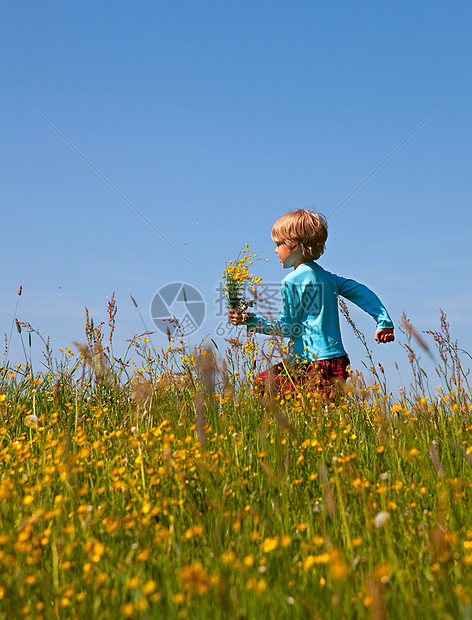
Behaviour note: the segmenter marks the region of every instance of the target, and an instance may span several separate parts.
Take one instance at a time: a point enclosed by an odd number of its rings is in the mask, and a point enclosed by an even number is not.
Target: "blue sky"
[[[396,324],[404,310],[418,330],[438,329],[440,307],[447,313],[453,335],[463,347],[472,350],[470,301],[471,92],[471,6],[465,2],[373,3],[295,1],[201,2],[4,3],[0,11],[2,27],[0,206],[2,219],[0,320],[2,331],[9,335],[20,283],[24,287],[16,315],[50,337],[54,351],[84,339],[84,306],[97,321],[106,319],[107,300],[114,291],[118,306],[116,347],[144,329],[129,294],[133,295],[149,328],[151,301],[156,291],[170,282],[186,282],[199,289],[206,302],[206,322],[188,341],[214,335],[221,318],[215,317],[215,292],[226,260],[234,258],[246,243],[268,260],[257,272],[268,282],[278,282],[285,274],[277,262],[270,236],[271,223],[286,211],[303,206],[329,214],[439,105],[437,112],[330,220],[330,237],[321,264],[329,270],[365,283],[380,295]],[[391,385],[400,382],[393,363],[405,366],[407,357],[398,343],[380,348],[373,340],[374,323],[355,308],[351,315],[371,340],[376,360],[385,364]],[[156,234],[43,120],[36,108],[193,264],[189,264]],[[355,367],[362,367],[363,351],[344,324],[345,343]],[[17,332],[13,332],[9,356],[12,363],[25,361]],[[41,342],[33,338],[33,359],[41,360]],[[164,347],[167,340],[156,333],[155,343]]]

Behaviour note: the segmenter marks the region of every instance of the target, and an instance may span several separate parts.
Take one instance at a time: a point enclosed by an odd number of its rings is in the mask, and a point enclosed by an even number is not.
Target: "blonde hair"
[[[298,209],[289,212],[278,219],[273,226],[271,233],[272,238],[275,243],[284,243],[292,250],[298,243],[301,248],[303,256],[312,260],[316,260],[323,254],[328,234],[328,227],[326,219],[322,214],[304,209]]]

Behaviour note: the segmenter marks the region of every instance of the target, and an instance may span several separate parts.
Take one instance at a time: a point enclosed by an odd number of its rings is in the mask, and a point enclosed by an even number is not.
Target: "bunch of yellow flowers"
[[[262,278],[249,273],[249,267],[257,257],[257,253],[248,252],[249,244],[246,244],[246,248],[242,251],[237,259],[228,262],[222,276],[224,281],[223,292],[228,298],[227,307],[236,310],[246,318],[248,314],[248,308],[252,306],[254,302],[243,297],[244,289],[249,285],[254,286],[261,283]]]

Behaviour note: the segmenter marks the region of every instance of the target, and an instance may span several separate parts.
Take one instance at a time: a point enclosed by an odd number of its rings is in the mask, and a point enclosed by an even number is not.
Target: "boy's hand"
[[[384,329],[380,329],[376,330],[375,335],[375,339],[377,343],[387,343],[395,340],[394,333],[394,329],[392,328],[382,328]]]
[[[241,314],[236,310],[231,308],[228,312],[228,322],[234,325],[242,325],[246,323],[246,319],[244,319],[242,314]]]

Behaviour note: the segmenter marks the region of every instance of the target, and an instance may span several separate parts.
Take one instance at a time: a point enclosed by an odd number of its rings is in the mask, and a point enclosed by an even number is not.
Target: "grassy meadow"
[[[96,325],[87,317],[85,343],[63,351],[57,360],[46,345],[44,372],[33,373],[28,358],[28,324],[17,324],[25,345],[26,362],[15,367],[5,362],[0,374],[0,618],[51,619],[74,618],[316,619],[337,618],[472,618],[472,440],[471,395],[466,368],[469,358],[450,338],[444,315],[440,331],[428,337],[435,349],[440,377],[425,378],[416,351],[428,346],[404,318],[402,339],[415,379],[411,387],[391,394],[382,371],[368,356],[365,373],[354,373],[344,392],[331,400],[302,390],[263,400],[251,390],[251,375],[266,363],[270,346],[245,334],[229,342],[225,353],[204,345],[191,350],[183,340],[173,339],[166,350],[154,350],[148,333],[134,338],[122,360],[113,355],[114,307],[110,307],[109,325]]]

